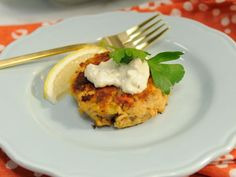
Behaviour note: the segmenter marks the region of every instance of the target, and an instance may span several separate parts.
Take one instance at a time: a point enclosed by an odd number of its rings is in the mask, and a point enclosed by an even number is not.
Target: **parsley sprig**
[[[179,59],[182,54],[183,56],[183,53],[178,51],[173,51],[169,52],[164,52],[160,53],[153,57],[148,60],[148,64],[150,69],[152,78],[154,82],[155,86],[159,87],[165,94],[169,94],[172,87],[182,79],[185,73],[184,67],[180,64],[162,64],[162,62],[170,61]]]
[[[148,55],[151,55],[148,52],[140,50],[133,48],[116,48],[118,49],[114,49],[110,54],[110,56],[116,63],[120,64],[118,63],[123,63],[127,64],[132,60],[136,58],[138,58],[144,60],[146,59]]]
[[[121,64],[127,64],[134,59],[140,58],[139,59],[147,61],[147,62],[149,66],[151,75],[155,86],[161,89],[161,91],[165,94],[169,94],[172,87],[182,79],[185,73],[184,67],[180,64],[172,64],[162,63],[165,62],[179,59],[182,54],[183,56],[183,53],[179,51],[174,51],[162,52],[150,58],[149,59],[150,55],[147,51],[140,50],[133,48],[116,48],[112,47],[112,49],[110,53],[110,56],[116,63]]]

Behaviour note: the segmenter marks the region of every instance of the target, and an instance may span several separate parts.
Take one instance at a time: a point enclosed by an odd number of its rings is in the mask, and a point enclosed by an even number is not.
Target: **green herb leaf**
[[[147,56],[150,55],[148,52],[141,50],[140,50],[133,48],[126,48],[125,51],[126,55],[130,57],[133,57],[135,60],[135,58],[144,59],[142,60],[146,59]]]
[[[177,84],[183,77],[185,73],[183,66],[179,64],[161,64],[155,65],[151,64],[151,68],[154,68],[155,69],[161,74],[168,78],[172,84],[173,86],[176,82]]]
[[[172,86],[172,84],[169,79],[159,72],[157,68],[153,67],[150,67],[151,75],[153,80],[156,87],[160,88],[163,93],[168,94],[170,93],[170,90]]]
[[[117,49],[113,50],[115,51],[110,52],[110,57],[117,63],[121,63],[121,60],[125,57],[125,53],[123,48],[119,48]]]
[[[183,53],[179,51],[171,51],[169,52],[162,52],[156,55],[149,60],[149,62],[154,63],[152,64],[157,64],[162,62],[175,60],[179,59],[182,54],[183,56]]]
[[[151,72],[151,73],[155,86],[159,87],[165,94],[169,94],[170,90],[171,87],[175,85],[174,84],[179,82],[183,77],[185,73],[183,66],[179,64],[156,64],[158,65],[149,64]]]
[[[161,64],[161,62],[165,61],[169,61],[178,59],[183,53],[181,52],[164,52],[162,53],[161,53],[148,60],[148,62],[151,72],[152,78],[156,87],[159,87],[162,91],[163,93],[168,94],[170,93],[171,86],[172,88],[176,82],[177,84],[183,77],[185,73],[184,68],[182,65],[178,64]]]
[[[133,48],[117,48],[119,49],[114,49],[114,50],[110,52],[110,57],[117,63],[123,63],[127,64],[134,59],[138,58],[144,60],[145,60],[148,55],[151,55],[148,52],[140,50]]]

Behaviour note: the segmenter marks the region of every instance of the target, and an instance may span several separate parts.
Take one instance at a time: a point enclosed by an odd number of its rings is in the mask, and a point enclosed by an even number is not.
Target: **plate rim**
[[[217,147],[213,150],[211,148],[210,152],[204,152],[201,156],[197,158],[192,162],[184,166],[178,171],[173,172],[173,171],[161,173],[158,173],[158,175],[163,176],[175,176],[179,174],[183,175],[192,173],[193,171],[197,171],[219,156],[226,153],[232,149],[233,149],[236,144],[236,129],[230,133],[224,141],[221,146]],[[27,169],[37,171],[54,176],[64,176],[60,171],[58,174],[58,169],[55,169],[44,166],[44,167],[38,165],[34,163],[29,159],[25,159],[24,157],[20,157],[8,143],[7,141],[0,137],[0,147],[12,160],[16,162],[20,165]],[[181,17],[170,17],[173,18],[180,18],[183,20],[187,21],[207,32],[214,33],[223,39],[235,49],[236,49],[236,43],[227,35],[215,29],[209,27],[197,21],[191,20],[187,18]],[[7,56],[12,47],[25,40],[33,35],[38,35],[36,34],[46,30],[52,26],[45,27],[39,28],[32,33],[19,39],[19,40],[15,41],[8,45],[0,55],[0,59]],[[116,12],[108,12],[91,15],[86,15],[65,19],[59,23],[52,25],[55,26],[62,23],[66,21],[82,18],[89,16],[91,17],[99,15],[107,15],[111,13],[137,13],[135,12],[126,12],[118,11]],[[146,176],[150,176],[157,174],[154,172],[150,172],[150,174],[148,173],[138,175],[137,177]],[[195,163],[195,165],[192,164]]]

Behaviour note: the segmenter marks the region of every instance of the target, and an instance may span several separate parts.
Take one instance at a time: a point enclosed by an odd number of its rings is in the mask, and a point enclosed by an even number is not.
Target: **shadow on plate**
[[[54,121],[60,124],[64,127],[68,129],[93,129],[93,123],[89,118],[87,115],[83,114],[78,111],[78,107],[76,101],[69,95],[65,95],[58,103],[54,104],[51,103],[44,98],[43,88],[44,86],[44,80],[52,65],[50,66],[45,68],[39,73],[34,77],[33,82],[31,88],[31,92],[34,99],[33,100],[32,105],[33,109],[37,112],[36,115],[37,119],[42,120],[46,119],[45,117]],[[100,129],[95,129],[101,131],[107,131],[112,129],[114,128],[109,127],[105,127]]]

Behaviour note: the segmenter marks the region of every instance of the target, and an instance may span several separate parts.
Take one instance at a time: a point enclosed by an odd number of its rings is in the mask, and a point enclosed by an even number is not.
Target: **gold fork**
[[[143,49],[149,46],[159,39],[169,28],[163,21],[163,20],[159,18],[161,14],[157,14],[142,22],[142,23],[132,27],[125,31],[114,35],[104,37],[97,40],[94,44],[98,44],[103,43],[108,44],[112,46],[120,48],[124,47],[128,47],[140,49]],[[47,57],[56,55],[73,51],[77,50],[87,44],[81,43],[79,44],[67,45],[67,46],[51,49],[33,53],[19,56],[6,59],[0,60],[0,69],[9,68],[7,67],[15,66],[34,61]]]

